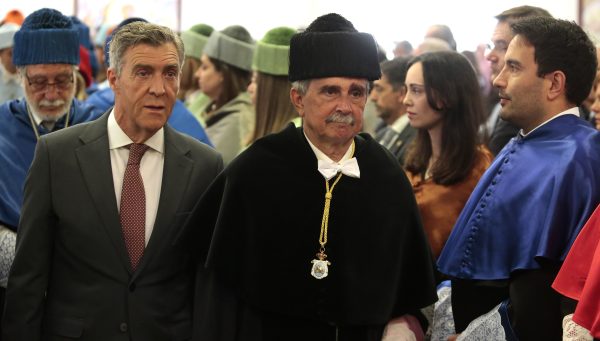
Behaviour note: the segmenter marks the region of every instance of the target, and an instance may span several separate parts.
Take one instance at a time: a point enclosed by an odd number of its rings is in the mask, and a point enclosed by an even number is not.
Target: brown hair
[[[257,72],[256,107],[255,106],[256,115],[256,120],[255,129],[250,141],[250,143],[266,135],[280,131],[294,118],[298,116],[290,100],[290,93],[291,85],[286,75],[282,76],[277,76],[266,74],[261,72]]]
[[[189,94],[194,92],[199,89],[198,81],[195,75],[195,73],[201,64],[200,60],[194,57],[186,56],[185,61],[183,66],[180,81],[180,89],[178,95],[178,99],[185,100]]]
[[[82,74],[78,72],[75,72],[74,80],[75,82],[75,98],[76,98],[80,101],[84,101],[86,100],[88,96],[86,90],[86,85],[85,80]]]
[[[242,92],[246,91],[251,79],[251,72],[244,70],[211,57],[208,59],[214,64],[215,70],[222,73],[223,77],[222,90],[219,96],[215,102],[217,109],[221,107],[236,97]]]
[[[422,54],[411,60],[408,67],[420,62],[422,66],[426,97],[430,107],[440,112],[443,118],[442,125],[442,146],[439,158],[431,168],[432,177],[435,183],[443,185],[448,185],[456,183],[464,179],[469,173],[477,158],[477,149],[479,144],[478,129],[483,120],[483,107],[477,78],[473,67],[467,59],[459,53],[452,51],[445,51]],[[431,141],[427,130],[419,129],[417,135],[410,148],[405,164],[405,169],[415,174],[425,175],[432,153]]]
[[[547,17],[552,17],[552,15],[546,10],[542,8],[533,6],[524,5],[512,8],[504,11],[496,16],[495,17],[498,21],[502,21],[511,22],[521,19],[538,16]]]

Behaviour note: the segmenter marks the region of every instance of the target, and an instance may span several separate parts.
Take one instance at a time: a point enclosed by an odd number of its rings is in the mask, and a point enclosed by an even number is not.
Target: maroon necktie
[[[126,244],[132,268],[134,272],[143,254],[145,246],[145,225],[146,215],[145,208],[146,204],[144,187],[139,168],[141,159],[143,155],[149,147],[143,144],[132,143],[129,147],[130,151],[128,160],[124,175],[121,197],[120,208],[120,220],[123,232],[124,239]]]

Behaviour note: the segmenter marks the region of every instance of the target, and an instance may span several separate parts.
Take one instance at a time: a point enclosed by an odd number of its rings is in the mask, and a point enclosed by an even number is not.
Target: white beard
[[[44,99],[36,103],[28,95],[25,91],[25,97],[29,108],[34,116],[37,117],[43,121],[48,121],[55,122],[62,118],[66,113],[70,110],[75,91],[74,86],[72,92],[70,95],[68,100],[59,99],[52,101]],[[40,110],[40,106],[49,107],[53,107],[57,108],[57,114],[47,114]]]

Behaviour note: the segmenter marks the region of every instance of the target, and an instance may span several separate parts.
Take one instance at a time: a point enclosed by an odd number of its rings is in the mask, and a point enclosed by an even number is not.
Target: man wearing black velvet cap
[[[380,78],[376,44],[371,35],[358,32],[349,21],[334,13],[318,17],[304,32],[295,35],[291,40],[289,78],[292,83],[291,99],[303,121],[301,129],[291,125],[281,132],[259,139],[233,161],[217,179],[193,211],[187,226],[199,234],[201,259],[207,266],[199,269],[194,319],[196,340],[342,340],[346,341],[387,340],[399,335],[422,337],[423,323],[418,310],[436,301],[431,257],[410,185],[395,158],[368,135],[359,134],[370,81]]]

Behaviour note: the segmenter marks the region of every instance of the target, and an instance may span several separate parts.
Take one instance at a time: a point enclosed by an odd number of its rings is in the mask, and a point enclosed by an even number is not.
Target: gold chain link
[[[324,208],[321,226],[320,233],[319,241],[320,247],[320,254],[325,256],[325,246],[328,240],[328,226],[330,206],[333,194],[333,191],[336,185],[344,174],[340,172],[337,176],[330,188],[329,181],[325,179],[326,190]],[[352,150],[350,158],[354,156],[355,146],[353,141],[351,146]]]

